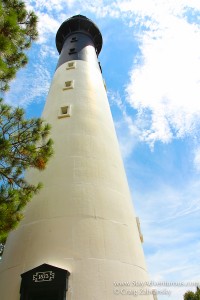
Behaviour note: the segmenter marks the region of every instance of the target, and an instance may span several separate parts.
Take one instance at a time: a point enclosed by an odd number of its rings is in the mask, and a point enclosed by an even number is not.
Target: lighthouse
[[[114,126],[99,62],[98,57],[102,47],[102,36],[97,26],[89,19],[81,15],[77,15],[64,21],[56,34],[56,46],[60,55],[55,73],[50,88],[42,116],[52,127],[51,136],[54,141],[54,156],[49,163],[45,171],[30,170],[26,176],[28,181],[33,183],[42,182],[44,187],[39,194],[35,196],[25,209],[25,216],[19,227],[10,234],[8,239],[0,266],[0,300],[113,300],[132,299],[134,294],[140,300],[152,300],[153,296],[150,292],[141,294],[141,287],[134,283],[144,283],[149,280],[142,247],[142,236],[138,219],[135,214]]]

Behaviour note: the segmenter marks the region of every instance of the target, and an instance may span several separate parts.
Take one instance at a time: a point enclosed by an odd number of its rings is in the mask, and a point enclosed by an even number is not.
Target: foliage
[[[38,35],[36,27],[37,23],[37,18],[34,12],[28,12],[23,1],[19,0],[0,0],[0,91],[5,91],[9,89],[9,81],[14,78],[18,69],[26,65],[28,59],[24,51],[31,46],[31,42],[36,39]]]
[[[184,296],[184,300],[195,300],[196,298],[195,297],[195,293],[191,291],[189,291],[185,293]]]
[[[184,294],[184,300],[200,300],[200,290],[197,286],[197,288],[196,292],[188,291]]]
[[[0,242],[4,242],[10,230],[15,228],[23,216],[22,210],[26,204],[31,198],[41,187],[40,183],[36,186],[28,183],[24,178],[24,171],[31,167],[35,168],[39,170],[43,170],[47,163],[53,152],[52,147],[52,140],[48,138],[50,127],[49,125],[44,123],[41,119],[37,118],[26,120],[24,117],[24,110],[20,108],[12,108],[8,105],[4,104],[1,99],[0,104]]]

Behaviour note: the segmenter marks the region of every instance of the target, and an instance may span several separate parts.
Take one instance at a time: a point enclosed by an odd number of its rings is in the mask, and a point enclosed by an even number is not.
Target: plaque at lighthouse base
[[[66,293],[68,285],[68,277],[70,273],[66,270],[62,269],[47,264],[43,264],[35,268],[20,275],[22,278],[20,291],[21,295],[20,300],[66,300]]]

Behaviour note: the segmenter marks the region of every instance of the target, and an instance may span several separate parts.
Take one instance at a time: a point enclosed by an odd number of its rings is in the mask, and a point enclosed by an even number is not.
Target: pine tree
[[[0,98],[0,258],[3,252],[4,246],[8,233],[15,228],[23,217],[23,208],[32,197],[41,187],[41,183],[34,185],[29,184],[24,178],[24,174],[27,169],[31,167],[40,170],[44,169],[53,152],[52,147],[52,140],[48,138],[50,126],[38,118],[26,120],[24,116],[24,110],[19,108],[13,108],[8,105],[4,104]],[[0,0],[0,92],[6,92],[9,88],[9,82],[16,76],[16,72],[22,67],[25,66],[28,60],[25,52],[31,45],[32,41],[36,40],[38,35],[37,28],[37,17],[34,12],[28,12],[24,2],[20,0]]]
[[[198,286],[196,292],[188,291],[184,294],[184,300],[200,300],[200,290]]]
[[[195,293],[191,291],[189,291],[185,293],[184,296],[184,300],[195,300],[196,298],[195,297]]]
[[[48,137],[49,135],[50,126],[44,123],[40,118],[36,118],[27,120],[24,117],[24,110],[20,108],[12,108],[11,106],[4,104],[1,99],[0,104],[0,243],[4,243],[9,232],[16,227],[23,216],[23,208],[35,193],[41,188],[41,184],[35,185],[29,184],[24,178],[24,172],[31,167],[40,170],[44,169],[53,152],[52,147],[52,140]]]
[[[24,51],[30,47],[32,41],[36,40],[38,35],[36,27],[37,23],[37,16],[32,12],[28,12],[25,5],[23,1],[19,0],[0,0],[0,91],[5,91],[9,89],[9,81],[14,78],[18,69],[26,65],[28,60],[26,55]]]

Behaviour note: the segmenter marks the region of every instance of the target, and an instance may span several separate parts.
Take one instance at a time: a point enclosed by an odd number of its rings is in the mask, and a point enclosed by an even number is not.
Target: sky
[[[27,53],[29,57],[29,63],[23,70],[19,71],[17,77],[11,84],[11,89],[5,96],[5,100],[10,104],[24,106],[28,117],[40,116],[41,114],[58,59],[58,55],[55,45],[55,35],[61,23],[68,18],[77,14],[82,14],[93,20],[99,28],[103,36],[103,47],[99,57],[107,87],[109,101],[118,137],[135,208],[140,220],[144,241],[143,247],[151,280],[158,282],[166,281],[171,282],[182,282],[186,285],[190,283],[200,282],[199,270],[200,266],[200,154],[200,91],[200,0],[84,0],[26,0],[27,7],[34,10],[39,18],[38,28],[40,36]],[[158,300],[181,300],[186,290],[196,290],[191,285],[179,287],[161,287],[170,290],[171,296],[159,296]]]

